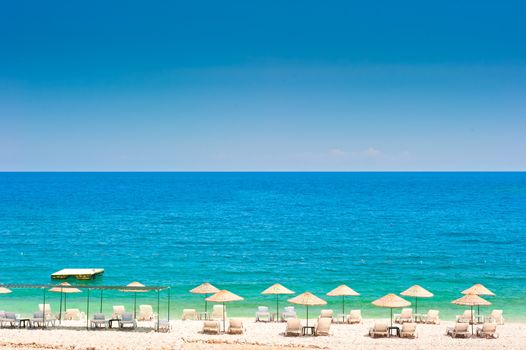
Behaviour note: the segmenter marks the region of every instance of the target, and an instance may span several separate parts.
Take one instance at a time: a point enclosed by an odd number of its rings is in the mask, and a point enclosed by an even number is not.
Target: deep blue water
[[[526,319],[526,173],[0,173],[0,283],[50,283],[50,273],[65,267],[103,267],[107,271],[98,284],[121,285],[136,280],[148,285],[171,285],[173,299],[172,310],[176,313],[189,306],[200,307],[202,298],[186,291],[206,280],[245,297],[245,301],[230,306],[231,314],[251,314],[257,305],[272,305],[272,299],[258,294],[270,284],[280,282],[299,293],[308,290],[330,301],[329,307],[337,308],[337,301],[323,294],[344,282],[363,295],[348,300],[372,317],[386,313],[370,305],[371,300],[390,292],[398,293],[417,282],[436,294],[434,298],[419,302],[422,308],[438,307],[446,318],[460,312],[450,301],[460,296],[459,292],[475,283],[483,283],[498,295],[489,299],[510,318]],[[0,296],[0,302],[7,307],[33,311],[41,292],[15,290],[13,294]],[[130,296],[116,292],[108,296],[129,303]],[[84,301],[81,296],[72,296],[72,303]]]

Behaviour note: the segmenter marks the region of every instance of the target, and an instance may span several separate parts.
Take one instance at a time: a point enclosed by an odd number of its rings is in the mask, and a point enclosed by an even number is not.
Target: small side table
[[[17,320],[19,328],[25,328],[29,326],[30,324],[30,319],[28,318],[21,318]]]
[[[302,332],[303,336],[308,336],[306,335],[314,336],[315,331],[315,327],[313,326],[303,326],[302,328]]]
[[[113,322],[117,322],[117,328],[118,326],[118,322],[121,320],[117,319],[109,319],[108,322],[108,326],[109,328],[113,328]]]
[[[280,322],[279,315],[279,313],[275,313],[275,312],[271,314],[271,321],[274,322]]]
[[[399,337],[400,337],[400,328],[396,326],[391,326],[393,327],[388,327],[389,336],[395,335]],[[393,335],[393,331],[395,331],[394,333]]]
[[[209,318],[208,312],[201,312],[197,315],[199,316],[199,320],[208,320]]]

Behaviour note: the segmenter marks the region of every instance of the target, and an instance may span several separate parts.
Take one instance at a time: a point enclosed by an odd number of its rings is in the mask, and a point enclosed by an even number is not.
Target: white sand
[[[366,335],[374,320],[366,320],[361,325],[345,325],[335,324],[331,326],[332,335],[328,337],[286,337],[282,335],[286,327],[285,323],[256,323],[251,319],[247,319],[243,321],[246,329],[245,335],[201,335],[202,321],[172,321],[172,330],[168,333],[158,333],[144,330],[138,331],[106,330],[87,331],[80,329],[0,329],[0,349],[83,349],[183,349],[187,350],[216,349],[245,349],[270,350],[286,348],[359,349],[431,349],[446,349],[450,350],[461,349],[526,349],[526,323],[510,323],[497,327],[499,339],[453,339],[445,335],[446,326],[452,326],[453,322],[443,322],[439,325],[417,325],[418,339],[385,338],[373,339]]]

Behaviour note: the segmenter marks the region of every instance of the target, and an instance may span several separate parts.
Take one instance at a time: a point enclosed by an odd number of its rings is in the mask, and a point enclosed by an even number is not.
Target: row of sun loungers
[[[140,312],[136,321],[132,312],[126,312],[124,305],[113,306],[113,313],[110,319],[107,319],[105,315],[101,313],[95,313],[89,325],[93,328],[111,328],[111,323],[117,321],[119,328],[137,328],[137,320],[142,321],[149,321],[154,320],[156,316],[151,305],[140,305]],[[39,311],[34,313],[31,317],[25,317],[21,318],[13,312],[0,311],[0,327],[42,327],[51,327],[55,326],[60,317],[53,314],[49,304],[39,304]],[[61,315],[63,320],[68,320],[79,321],[86,320],[86,315],[78,309],[68,309]]]

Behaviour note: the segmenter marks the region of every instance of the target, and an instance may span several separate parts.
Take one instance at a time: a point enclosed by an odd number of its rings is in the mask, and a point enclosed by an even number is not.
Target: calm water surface
[[[462,290],[475,283],[483,283],[498,295],[489,299],[511,319],[526,319],[526,173],[0,173],[0,283],[51,283],[49,274],[64,267],[104,267],[107,273],[96,284],[122,285],[136,280],[148,285],[171,285],[172,312],[179,316],[183,307],[202,307],[202,297],[188,294],[188,290],[206,280],[245,297],[245,301],[229,305],[229,314],[250,316],[258,305],[273,305],[273,299],[258,294],[269,285],[278,281],[298,292],[308,290],[327,299],[330,307],[338,309],[340,300],[323,295],[343,282],[360,292],[361,296],[348,299],[349,307],[361,308],[366,317],[381,317],[389,312],[370,306],[371,301],[390,292],[398,293],[417,282],[435,294],[435,298],[419,301],[422,309],[439,308],[444,319],[460,313],[463,308],[449,304]],[[41,291],[15,290],[12,294],[0,295],[0,308],[23,312],[33,312],[42,295]],[[134,296],[120,292],[109,292],[104,296],[110,299],[104,307],[109,312],[112,304],[123,303],[131,309]],[[69,297],[70,306],[85,307],[86,297],[85,293]],[[139,303],[153,302],[157,296],[153,293],[139,295]],[[58,295],[49,295],[53,308],[58,309]],[[93,309],[99,304],[96,295],[92,297]]]

